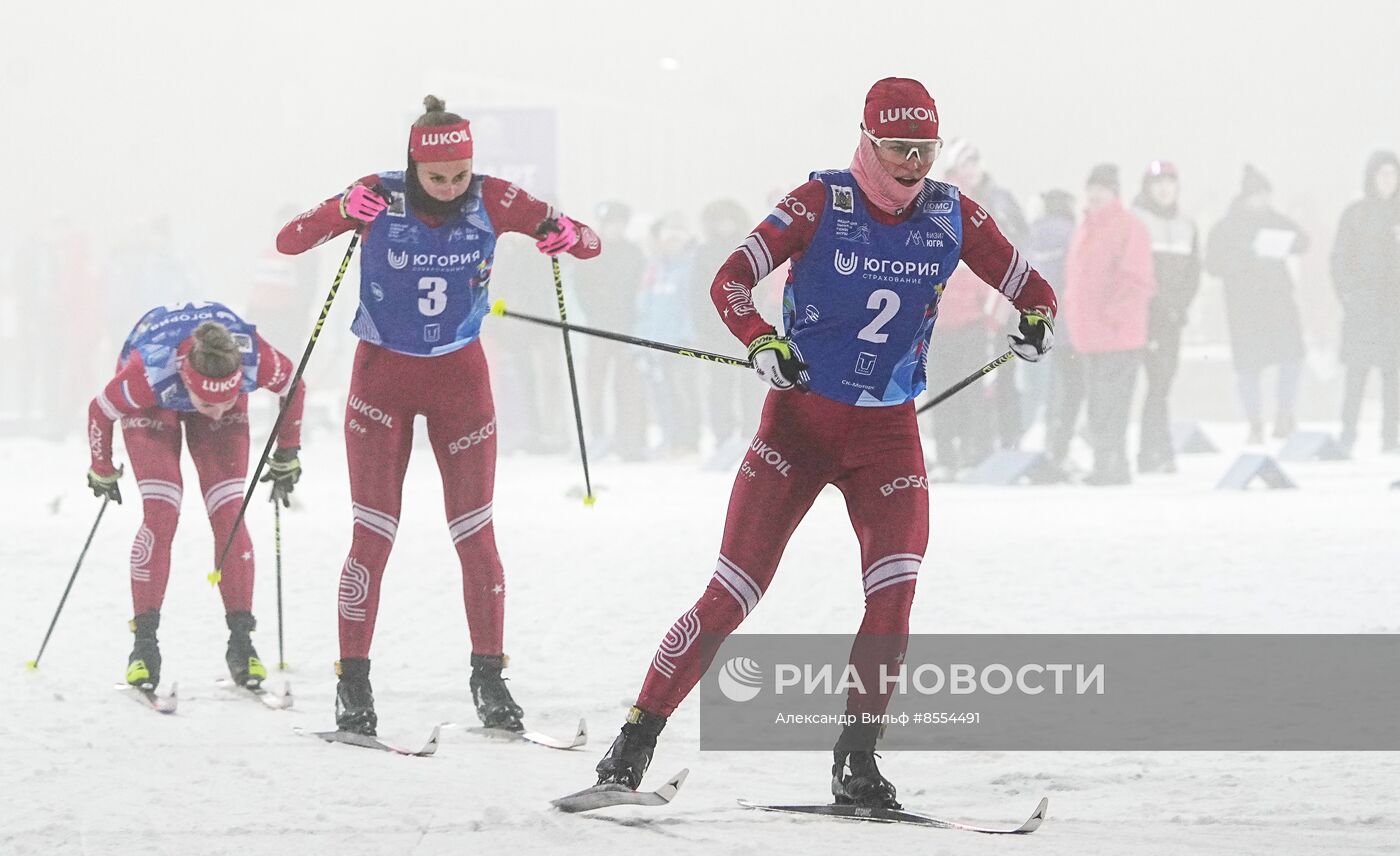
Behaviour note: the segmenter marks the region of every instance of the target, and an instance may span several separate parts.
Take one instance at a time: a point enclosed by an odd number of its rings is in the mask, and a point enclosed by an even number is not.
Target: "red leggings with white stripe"
[[[152,408],[121,418],[123,438],[142,499],[143,519],[131,549],[130,569],[134,614],[161,608],[168,581],[172,543],[179,517],[183,491],[180,460],[183,433],[196,469],[214,537],[214,562],[230,533],[244,493],[250,450],[246,394],[217,422],[198,414]],[[226,612],[251,611],[254,574],[253,550],[246,528],[241,522],[221,572],[220,592]],[[214,566],[200,563],[197,567],[204,573]]]
[[[494,656],[503,652],[504,577],[494,538],[492,503],[496,457],[495,414],[485,356],[479,341],[452,353],[434,357],[409,356],[361,341],[356,352],[345,418],[345,432],[353,514],[352,544],[341,574],[338,603],[341,658],[368,658],[377,615],[382,577],[394,542],[400,514],[403,482],[412,447],[414,417],[423,414],[442,479],[448,528],[461,564],[464,599],[473,653]]]
[[[834,484],[843,493],[860,548],[865,611],[852,661],[867,686],[879,686],[876,670],[882,663],[892,668],[904,651],[916,579],[928,537],[928,496],[924,461],[912,403],[886,408],[850,406],[799,391],[769,392],[758,431],[735,479],[715,571],[703,594],[662,639],[636,704],[649,713],[669,716],[692,689],[708,667],[718,645],[755,608],[772,579],[790,537],[824,486]],[[848,698],[850,712],[883,713],[887,699],[874,694]]]

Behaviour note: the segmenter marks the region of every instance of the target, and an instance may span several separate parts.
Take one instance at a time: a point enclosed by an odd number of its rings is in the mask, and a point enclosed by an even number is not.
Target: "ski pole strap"
[[[1008,350],[967,377],[948,388],[931,400],[919,406],[915,412],[916,416],[926,412],[1009,361],[1015,356],[1013,351]]]
[[[494,315],[520,320],[610,340],[706,361],[743,368],[752,368],[752,363],[748,360],[627,335],[580,325],[563,323],[534,315],[508,310],[503,300],[496,300],[491,310]]]

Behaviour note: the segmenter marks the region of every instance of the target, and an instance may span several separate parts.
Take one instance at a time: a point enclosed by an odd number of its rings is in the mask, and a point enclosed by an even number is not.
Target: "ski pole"
[[[97,528],[110,501],[110,497],[104,497],[95,520],[84,544],[63,594],[53,616],[38,653],[34,659],[28,661],[27,666],[30,670],[37,670],[39,662],[45,650],[55,626],[68,597],[86,554],[91,544]]]
[[[349,265],[360,236],[358,228],[352,236],[335,278],[311,333],[296,371],[288,388],[289,392],[282,400],[270,434],[251,478],[231,530],[219,554],[215,570],[206,577],[212,585],[218,586],[222,575],[222,566],[231,548],[239,527],[244,517],[261,474],[272,449],[293,395],[297,388]]]
[[[916,416],[934,407],[1014,358],[1014,352],[1008,350],[972,374],[948,388],[931,400],[919,406],[915,412]]]
[[[498,300],[493,304],[492,313],[501,317],[507,317],[542,325],[548,326],[673,354],[736,367],[751,368],[752,364],[747,360],[703,351],[584,326],[566,324],[528,314],[508,310],[503,300]]]
[[[283,607],[282,584],[282,561],[280,511],[281,503],[274,499],[273,503],[274,511],[274,537],[276,580],[278,647],[278,669],[284,671],[288,668],[285,660],[283,638]]]
[[[592,491],[586,448],[585,437],[568,328],[560,264],[557,256],[551,256],[554,285],[557,299],[568,375],[569,380],[585,483],[584,506],[592,506],[597,500]]]

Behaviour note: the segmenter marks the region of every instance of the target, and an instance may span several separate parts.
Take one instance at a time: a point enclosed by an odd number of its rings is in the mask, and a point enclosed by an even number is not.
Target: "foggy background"
[[[9,204],[0,207],[0,336],[33,354],[95,342],[91,362],[76,369],[72,431],[80,431],[85,403],[109,374],[116,349],[142,309],[167,299],[214,298],[242,311],[280,224],[369,172],[403,168],[407,128],[430,91],[475,121],[478,170],[511,160],[479,113],[522,108],[556,111],[557,185],[531,187],[589,223],[599,202],[620,199],[635,208],[632,234],[644,244],[649,219],[674,211],[689,219],[709,200],[731,196],[756,224],[779,195],[819,168],[845,168],[856,144],[864,92],[877,78],[899,74],[923,80],[939,104],[944,139],[967,137],[980,149],[986,171],[1035,215],[1037,193],[1061,186],[1082,206],[1084,179],[1095,162],[1119,164],[1125,205],[1136,194],[1144,166],[1157,157],[1175,162],[1181,171],[1182,206],[1204,235],[1238,191],[1244,163],[1254,163],[1274,182],[1276,207],[1299,221],[1313,242],[1299,263],[1297,292],[1310,351],[1299,417],[1336,420],[1333,360],[1340,316],[1325,263],[1340,210],[1360,194],[1364,159],[1375,149],[1400,147],[1399,8],[1386,0],[1303,9],[1249,2],[1187,0],[1173,4],[1004,2],[897,4],[715,2],[697,5],[638,3],[246,3],[213,11],[175,3],[62,3],[7,8],[0,34],[0,147]],[[1193,309],[1174,405],[1180,417],[1239,419],[1228,368],[1219,284],[1208,276]],[[352,272],[313,366],[320,390],[343,395],[350,334],[356,278]],[[66,286],[62,329],[26,323],[22,295],[36,288],[35,257],[80,268]],[[159,246],[166,278],[140,273],[154,297],[142,306],[122,305],[123,261],[134,247]],[[551,303],[548,264],[531,252],[497,265],[496,297],[523,286]],[[308,303],[318,306],[341,254],[341,240],[298,261]],[[1190,364],[1201,359],[1223,360],[1218,392],[1197,389]],[[305,338],[273,342],[295,356]],[[18,384],[13,364],[2,382]]]

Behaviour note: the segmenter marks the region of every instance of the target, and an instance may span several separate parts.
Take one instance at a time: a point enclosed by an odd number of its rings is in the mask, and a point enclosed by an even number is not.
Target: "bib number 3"
[[[884,344],[888,339],[888,334],[880,331],[898,313],[900,306],[900,299],[898,294],[892,290],[886,289],[878,289],[871,293],[867,303],[867,309],[877,310],[877,314],[857,335],[858,339],[878,344]]]
[[[430,317],[439,315],[445,310],[447,303],[447,280],[440,277],[422,277],[418,284],[420,295],[418,302],[418,307],[421,314]]]

